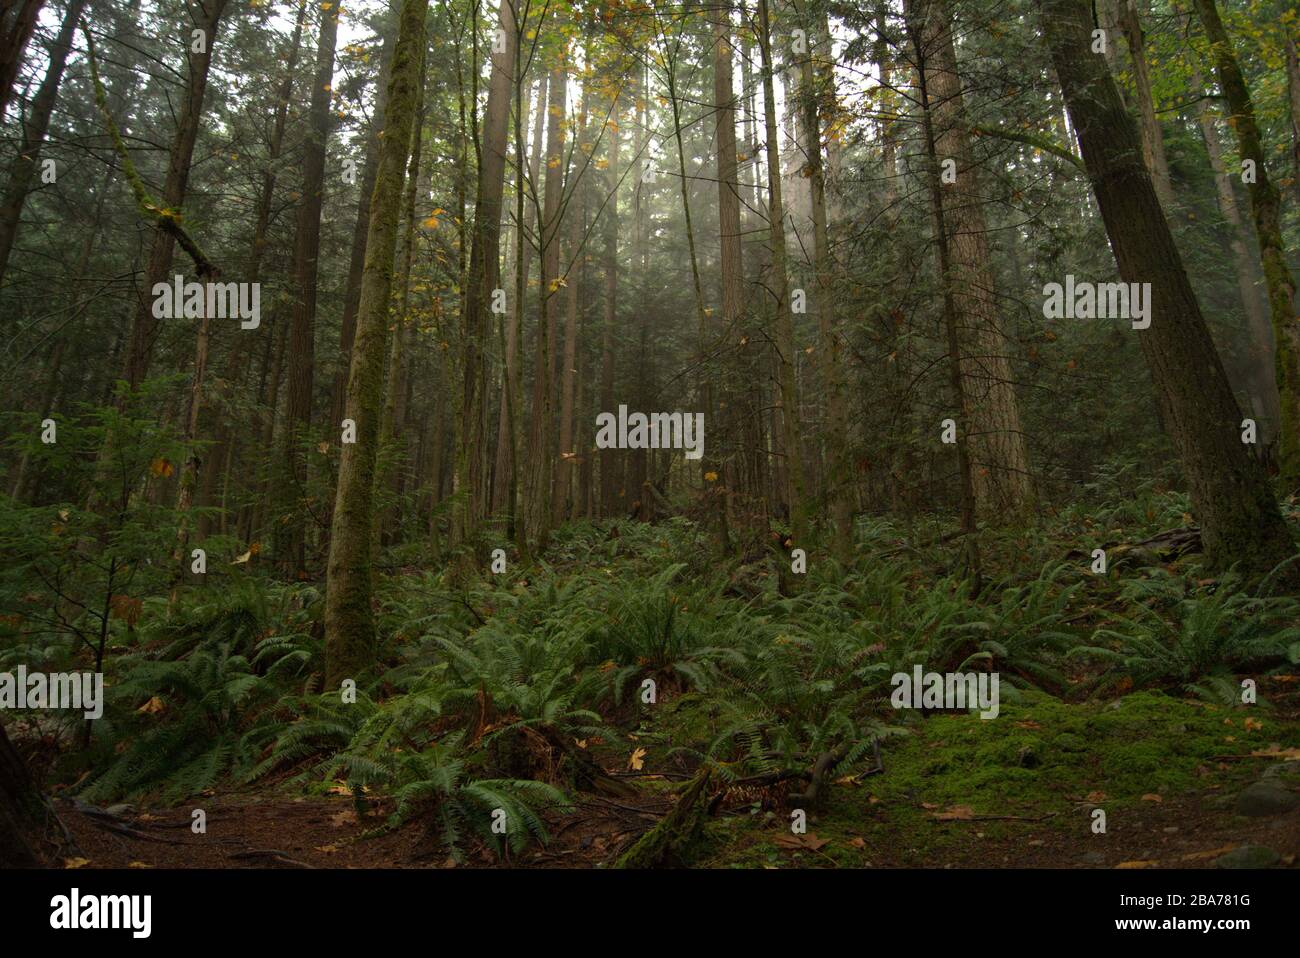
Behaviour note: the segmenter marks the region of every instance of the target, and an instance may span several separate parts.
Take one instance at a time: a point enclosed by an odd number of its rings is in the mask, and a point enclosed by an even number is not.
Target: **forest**
[[[200,869],[1295,869],[1300,822],[1300,6],[1277,0],[4,0],[0,44],[0,868],[53,870]]]

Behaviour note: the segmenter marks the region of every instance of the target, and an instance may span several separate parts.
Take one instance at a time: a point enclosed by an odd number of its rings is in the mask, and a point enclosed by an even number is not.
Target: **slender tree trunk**
[[[377,173],[377,157],[385,122],[387,90],[384,78],[389,75],[400,3],[390,0],[381,48],[376,106],[368,132],[358,197],[358,209],[353,231],[341,324],[339,361],[332,385],[330,423],[332,428],[338,428],[343,416],[350,365],[351,351],[355,340],[356,318],[364,267],[369,221],[369,208]]]
[[[12,94],[27,46],[34,31],[44,0],[17,0],[6,5],[0,13],[0,122],[4,119],[6,108]]]
[[[554,399],[555,296],[559,289],[560,226],[563,209],[563,160],[565,139],[566,63],[562,57],[552,69],[549,84],[544,204],[541,222],[541,270],[540,311],[536,337],[535,369],[530,428],[529,459],[525,488],[525,541],[530,551],[544,548],[549,532],[550,507],[554,471],[552,457],[552,422]]]
[[[1281,435],[1279,463],[1282,480],[1290,491],[1300,485],[1300,320],[1295,311],[1295,283],[1289,271],[1280,223],[1280,196],[1268,177],[1264,147],[1249,89],[1213,0],[1193,0],[1211,45],[1217,76],[1231,114],[1229,122],[1236,135],[1240,158],[1253,164],[1255,177],[1246,184],[1268,293],[1276,350],[1275,368],[1281,411]]]
[[[461,436],[455,452],[458,488],[465,492],[463,500],[454,507],[453,540],[458,543],[476,539],[489,494],[486,472],[486,408],[488,331],[492,328],[491,301],[500,284],[500,235],[509,122],[518,44],[514,0],[500,3],[499,26],[505,41],[500,52],[494,52],[483,126],[483,135],[474,216],[474,231],[462,320],[463,346]]]
[[[600,376],[600,411],[616,413],[615,392],[615,330],[618,320],[618,288],[619,266],[618,248],[619,220],[618,198],[620,170],[620,99],[616,88],[609,110],[607,173],[607,193],[609,198],[604,209],[604,270],[605,290],[602,323]],[[609,518],[617,514],[619,479],[618,472],[619,458],[615,449],[603,449],[598,452],[600,484],[600,516]]]
[[[988,230],[975,162],[967,132],[968,124],[956,58],[949,9],[944,0],[916,0],[915,11],[923,26],[923,44],[939,160],[954,160],[956,179],[943,190],[944,214],[952,275],[947,278],[959,317],[958,326],[969,338],[962,366],[971,421],[963,424],[968,433],[977,514],[994,521],[1014,521],[1030,508],[1033,496],[1011,361],[1014,345],[1005,329],[988,249]]]
[[[580,198],[586,195],[583,178],[590,163],[591,146],[587,133],[590,83],[585,83],[577,123],[577,146],[569,176],[569,201],[574,207],[569,213],[568,243],[571,260],[565,279],[565,333],[561,382],[561,406],[559,456],[556,466],[556,486],[553,504],[553,522],[557,525],[569,516],[574,495],[574,465],[578,452],[574,445],[575,425],[574,419],[577,383],[577,348],[582,270],[581,262],[585,255],[584,240],[585,215]]]
[[[420,184],[420,169],[425,97],[427,50],[422,50],[415,123],[413,127],[403,203],[405,226],[401,240],[396,288],[398,306],[394,313],[380,441],[381,458],[377,474],[376,493],[386,487],[390,496],[396,496],[403,467],[399,451],[406,447],[401,435],[404,427],[401,407],[407,384],[404,373],[407,329],[410,324],[410,286],[417,231],[417,196]],[[374,524],[376,545],[383,534],[397,522],[399,515],[395,504],[387,512],[382,522]]]
[[[832,266],[829,245],[818,95],[813,58],[814,46],[811,26],[813,21],[807,10],[808,0],[796,0],[795,11],[808,34],[808,52],[800,62],[799,111],[805,168],[810,189],[814,248],[814,272],[817,286],[815,303],[819,335],[819,350],[826,407],[824,436],[826,468],[824,487],[831,517],[834,555],[842,561],[847,560],[852,547],[852,517],[848,486],[846,410],[843,395],[841,345],[837,329],[832,288]]]
[[[1293,36],[1286,46],[1286,61],[1289,114],[1291,137],[1292,167],[1292,187],[1295,202],[1300,204],[1300,37]]]
[[[285,435],[286,459],[290,466],[291,520],[285,529],[285,548],[282,559],[289,574],[302,574],[306,567],[306,517],[302,501],[306,494],[308,475],[307,459],[303,446],[311,425],[314,379],[317,282],[327,143],[331,126],[332,79],[338,27],[338,6],[320,4],[320,27],[309,111],[310,129],[303,151],[303,198],[298,210],[293,276],[294,301],[292,313],[289,352],[287,427]]]
[[[1194,511],[1199,519],[1208,567],[1221,570],[1238,561],[1247,574],[1264,574],[1296,552],[1261,465],[1247,451],[1238,434],[1242,418],[1142,158],[1139,136],[1103,60],[1090,53],[1091,14],[1084,0],[1039,0],[1041,26],[1063,90],[1122,281],[1151,284],[1150,327],[1136,332],[1151,371],[1166,426],[1180,457]]]
[[[983,585],[977,536],[975,486],[967,433],[973,420],[971,402],[967,390],[968,376],[964,374],[956,277],[959,270],[950,251],[951,231],[940,172],[941,152],[934,117],[936,100],[941,101],[942,94],[932,96],[930,81],[935,71],[929,58],[935,51],[932,40],[936,12],[928,0],[906,0],[905,13],[915,59],[926,152],[928,161],[927,180],[939,276],[943,294],[943,314],[951,392],[958,410],[956,439],[960,496],[960,522],[968,576],[972,595],[977,594]]]
[[[345,413],[356,425],[356,442],[342,445],[327,572],[325,623],[326,689],[337,689],[344,678],[360,679],[375,663],[375,626],[371,602],[374,587],[371,542],[375,462],[377,458],[383,386],[383,370],[404,170],[415,118],[428,0],[403,0],[398,36],[388,86],[388,109],[374,192],[358,318]]]
[[[791,507],[791,522],[796,541],[803,543],[807,525],[807,497],[802,451],[802,436],[797,393],[793,320],[789,289],[777,113],[774,87],[768,0],[759,0],[759,42],[761,55],[769,203],[768,208],[769,239],[776,321],[776,349],[778,357],[781,423],[782,435],[780,445],[786,456],[784,475],[788,478],[787,501]]]
[[[1253,401],[1261,407],[1266,419],[1260,425],[1260,440],[1267,446],[1276,438],[1280,413],[1277,385],[1273,372],[1275,347],[1267,303],[1261,293],[1259,269],[1248,243],[1245,223],[1238,204],[1232,180],[1225,166],[1222,147],[1214,117],[1204,97],[1205,90],[1200,70],[1193,70],[1192,91],[1195,97],[1194,108],[1215,180],[1219,208],[1225,222],[1247,328],[1250,356],[1248,385]]]
[[[1151,172],[1154,186],[1166,214],[1173,208],[1173,195],[1162,131],[1155,110],[1145,43],[1145,35],[1138,13],[1136,0],[1120,0],[1119,22],[1125,36],[1133,67],[1133,74],[1145,163]]]
[[[197,51],[194,46],[200,40],[187,38],[188,78],[186,92],[169,155],[169,164],[161,199],[165,207],[180,210],[185,198],[194,150],[203,115],[204,100],[211,62],[221,22],[228,0],[200,0],[187,6],[196,13],[189,19],[201,33],[202,45]],[[168,279],[175,247],[175,235],[165,230],[156,230],[130,333],[124,377],[131,388],[137,388],[148,376],[158,324],[152,313],[152,290],[155,285]]]
[[[23,208],[39,165],[41,151],[45,141],[75,31],[87,0],[69,0],[59,33],[51,45],[47,70],[22,126],[22,145],[9,164],[9,173],[3,198],[0,202],[0,287],[4,284],[8,263],[15,241]]]

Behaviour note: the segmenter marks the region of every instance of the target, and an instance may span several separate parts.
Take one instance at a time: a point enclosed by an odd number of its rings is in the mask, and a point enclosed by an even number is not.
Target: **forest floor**
[[[189,594],[173,613],[164,597],[146,596],[134,619],[113,620],[105,715],[88,750],[37,722],[9,729],[80,847],[65,859],[70,867],[304,868],[608,868],[670,813],[696,777],[708,777],[706,816],[656,862],[698,868],[1122,868],[1296,867],[1300,846],[1300,596],[1274,596],[1200,569],[1182,500],[1164,493],[1157,500],[1124,499],[1101,521],[1082,509],[1059,516],[1047,531],[987,538],[986,569],[1000,569],[972,599],[937,534],[866,523],[852,565],[822,559],[785,595],[778,549],[720,563],[694,523],[569,525],[541,561],[467,579],[396,554],[376,599],[383,669],[350,699],[323,688],[322,600],[318,583],[281,583],[255,569]],[[972,711],[894,707],[890,678],[920,665],[938,672],[1002,675],[996,721]],[[1088,572],[1094,546],[1110,550],[1109,574]],[[492,832],[491,820],[505,810],[509,840]],[[11,661],[29,661],[32,643],[12,647]],[[190,830],[194,809],[205,811],[206,832]]]
[[[810,814],[806,834],[792,834],[780,811],[781,787],[730,790],[698,840],[689,863],[696,867],[911,868],[1185,868],[1294,866],[1300,849],[1300,752],[1296,747],[1300,689],[1288,681],[1277,683],[1274,712],[1262,722],[1245,721],[1209,704],[1167,702],[1140,693],[1101,708],[1044,701],[1013,706],[1012,730],[994,728],[972,715],[937,714],[899,745],[881,750],[883,771],[839,779],[821,809]],[[390,799],[292,795],[279,786],[206,795],[177,807],[112,806],[112,813],[66,799],[56,804],[84,856],[68,865],[91,868],[257,868],[604,867],[671,808],[670,785],[690,777],[677,763],[643,758],[641,772],[606,769],[638,787],[638,797],[578,796],[573,811],[548,815],[550,842],[501,859],[483,846],[456,862],[426,825],[415,819],[386,834],[368,835],[394,807]],[[205,809],[207,833],[191,832],[192,809]],[[1093,833],[1096,808],[1107,813],[1105,834]]]

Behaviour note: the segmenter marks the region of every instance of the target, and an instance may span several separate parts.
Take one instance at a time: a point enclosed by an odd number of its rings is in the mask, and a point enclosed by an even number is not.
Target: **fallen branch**
[[[86,21],[82,18],[81,27],[87,43],[87,55],[96,103],[102,115],[115,151],[118,155],[125,175],[135,197],[138,211],[157,228],[172,235],[194,262],[197,274],[202,277],[218,278],[221,270],[209,260],[197,243],[180,223],[182,212],[161,206],[148,192],[132,161],[107,102],[105,90],[99,74],[94,41]]]

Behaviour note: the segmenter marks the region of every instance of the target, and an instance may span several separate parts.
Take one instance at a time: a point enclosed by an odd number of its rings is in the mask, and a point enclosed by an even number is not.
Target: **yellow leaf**
[[[128,864],[128,868],[141,869],[148,869],[154,867],[151,865],[141,861],[133,861]]]
[[[1144,869],[1154,867],[1158,865],[1158,861],[1152,860],[1136,860],[1118,863],[1115,867],[1117,869]]]
[[[646,754],[646,749],[638,747],[632,753],[629,760],[629,769],[636,771],[642,770],[644,757]]]
[[[166,706],[162,699],[157,696],[153,696],[143,705],[136,712],[143,714],[156,714],[165,710]]]
[[[718,478],[718,473],[713,471],[709,471],[705,473],[704,477],[707,482],[716,482]]]
[[[64,867],[67,869],[78,869],[90,863],[89,859],[81,857],[64,859]]]
[[[174,471],[174,465],[164,458],[155,458],[151,463],[150,469],[152,474],[156,477],[169,477],[173,475]]]

